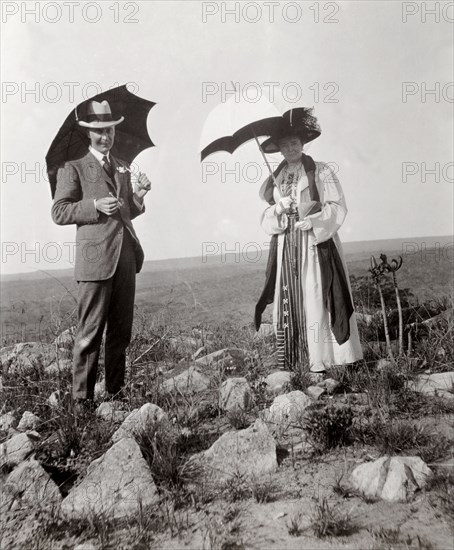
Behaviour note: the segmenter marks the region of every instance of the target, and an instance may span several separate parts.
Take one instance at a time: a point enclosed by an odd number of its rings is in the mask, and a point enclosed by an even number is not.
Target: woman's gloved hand
[[[293,199],[290,197],[284,197],[277,203],[276,207],[276,211],[275,209],[277,215],[280,215],[285,212],[285,213],[289,212],[290,209],[293,202]]]
[[[306,218],[301,221],[295,223],[295,228],[305,231],[310,230],[313,226],[312,222],[310,219]]]

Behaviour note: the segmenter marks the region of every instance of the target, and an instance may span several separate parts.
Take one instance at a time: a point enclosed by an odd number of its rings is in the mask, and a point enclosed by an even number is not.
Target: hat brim
[[[124,121],[124,117],[122,115],[119,120],[113,121],[91,121],[93,122],[78,121],[78,124],[83,127],[87,128],[98,129],[106,128],[115,126],[119,124]]]
[[[276,136],[272,136],[263,142],[261,145],[263,152],[267,154],[271,154],[280,152],[280,149],[278,145],[278,141],[283,138],[287,136],[285,132]],[[301,140],[305,143],[312,141],[320,136],[322,133],[316,130],[314,130],[307,132],[301,132]],[[292,135],[293,133],[292,131],[287,135]]]

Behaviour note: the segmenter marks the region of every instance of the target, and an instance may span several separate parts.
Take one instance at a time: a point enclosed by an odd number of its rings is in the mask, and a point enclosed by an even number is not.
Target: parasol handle
[[[277,187],[276,179],[266,156],[256,135],[254,130],[252,128],[252,132],[254,136],[254,138],[256,142],[269,171],[275,187],[278,193],[280,198],[282,198],[282,193],[281,195],[278,185]]]

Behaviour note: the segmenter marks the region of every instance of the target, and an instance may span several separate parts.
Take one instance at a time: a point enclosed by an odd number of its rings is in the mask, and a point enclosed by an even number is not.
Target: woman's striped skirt
[[[306,324],[304,310],[304,300],[301,280],[302,254],[303,248],[302,244],[303,232],[295,228],[295,224],[298,220],[298,214],[288,214],[288,226],[284,237],[278,309],[277,343],[279,367],[294,370],[300,369],[308,363],[308,358]]]

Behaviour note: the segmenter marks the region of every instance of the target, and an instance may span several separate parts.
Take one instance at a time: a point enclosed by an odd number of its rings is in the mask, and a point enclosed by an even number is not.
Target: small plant
[[[454,473],[442,469],[435,472],[436,473],[432,476],[426,489],[432,493],[430,500],[432,506],[437,507],[439,506],[445,513],[449,517],[454,517]]]
[[[239,430],[247,428],[251,424],[248,414],[243,409],[237,408],[232,410],[227,413],[227,418],[230,424],[234,429]]]
[[[371,266],[369,270],[371,274],[379,294],[381,306],[387,349],[388,354],[391,360],[394,359],[391,347],[391,343],[389,333],[386,311],[386,307],[383,294],[381,285],[385,270],[383,263],[378,265],[374,256],[371,256]]]
[[[397,282],[396,273],[401,267],[403,261],[400,255],[398,260],[394,259],[391,260],[391,263],[388,263],[386,254],[381,254],[380,257],[383,266],[383,270],[392,274],[392,279],[395,293],[398,312],[399,320],[399,355],[403,355],[403,317],[401,301]]]
[[[353,420],[353,412],[350,406],[337,407],[332,405],[324,405],[316,404],[307,408],[304,420],[304,427],[308,434],[316,451],[322,453],[339,446],[348,445],[351,441],[351,435]]]
[[[321,538],[329,536],[348,536],[358,531],[358,527],[352,521],[348,513],[340,513],[335,505],[331,506],[326,497],[318,498],[312,517],[311,526],[316,537]]]
[[[225,513],[223,518],[218,518],[210,516],[208,511],[206,511],[205,530],[203,545],[203,549],[212,550],[243,550],[245,547],[239,536],[242,527],[239,508],[230,505]]]
[[[292,371],[289,384],[292,390],[298,390],[304,392],[307,388],[313,384],[310,371],[304,370],[298,368]]]
[[[344,499],[348,499],[354,497],[359,497],[362,495],[354,489],[349,488],[348,484],[343,483],[345,472],[335,477],[333,488],[334,493]]]
[[[383,544],[390,545],[396,544],[400,542],[400,527],[394,528],[389,528],[381,526],[377,528],[368,529],[373,539],[381,544],[382,546]]]
[[[230,502],[236,502],[248,499],[250,495],[250,490],[249,485],[245,476],[239,472],[235,472],[233,476],[232,476],[223,484],[223,488],[222,492],[225,498]]]
[[[297,511],[291,515],[287,524],[287,531],[290,536],[298,537],[305,531],[306,527],[303,526],[303,515],[301,511]]]
[[[181,440],[176,430],[171,428],[167,425],[159,425],[152,431],[136,433],[135,437],[148,464],[155,482],[161,490],[171,492],[177,500],[187,498],[186,490],[186,486],[188,482],[197,478],[200,472],[198,466],[194,463],[190,463],[181,451],[180,444]]]
[[[253,478],[250,483],[250,487],[251,491],[253,497],[257,503],[266,503],[272,501],[275,490],[275,486],[271,478],[269,480],[263,481]]]
[[[366,426],[363,433],[367,436],[362,440],[368,443],[374,444],[382,455],[389,455],[402,454],[410,452],[414,453],[427,463],[430,463],[444,457],[449,450],[450,446],[450,442],[444,437],[439,434],[435,434],[423,426],[414,423],[408,420],[397,419],[385,420],[377,416],[368,427]]]

